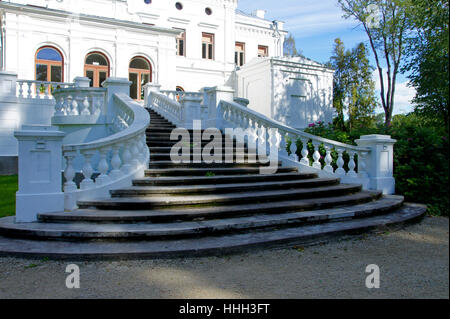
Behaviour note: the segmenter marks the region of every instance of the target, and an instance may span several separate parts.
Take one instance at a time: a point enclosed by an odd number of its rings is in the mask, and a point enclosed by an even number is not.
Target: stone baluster
[[[345,162],[343,158],[344,149],[337,149],[338,155],[337,165],[338,167],[335,173],[339,176],[345,176],[346,173],[343,167],[344,167]]]
[[[95,154],[95,151],[82,151],[81,153],[84,158],[84,165],[82,169],[82,172],[84,176],[84,178],[80,185],[83,190],[89,189],[94,187],[94,182],[92,178],[92,176],[94,172],[94,170],[92,166],[92,159]]]
[[[77,190],[77,186],[73,180],[76,174],[75,170],[73,166],[73,161],[77,155],[77,153],[75,152],[68,152],[64,154],[64,155],[66,162],[66,167],[64,173],[64,174],[66,181],[64,185],[64,192],[73,192]]]
[[[315,149],[313,156],[314,161],[313,163],[313,167],[320,170],[322,169],[322,166],[320,161],[321,157],[320,151],[320,145],[322,145],[318,142],[314,142],[313,140],[314,151]]]
[[[130,151],[131,147],[131,146],[128,140],[127,142],[123,143],[121,147],[123,149],[122,160],[123,158],[123,163],[122,170],[125,174],[129,174],[130,173],[132,169],[131,165],[132,155]]]
[[[302,154],[302,158],[300,162],[303,165],[310,166],[310,161],[308,156],[309,156],[308,144],[309,140],[305,138],[303,139],[301,139],[303,146],[301,154]]]
[[[350,158],[350,160],[348,165],[349,169],[349,171],[347,174],[348,177],[356,178],[358,176],[355,170],[356,166],[355,155],[356,157],[356,152],[352,151],[349,152]]]
[[[280,137],[279,140],[279,153],[281,157],[285,157],[286,158],[288,157],[287,144],[287,140],[288,136],[287,132],[283,131],[284,130],[279,130],[278,132]]]
[[[329,145],[325,145],[326,153],[325,160],[325,164],[324,171],[331,174],[335,172],[334,171],[332,164],[333,159],[331,155],[332,147]]]
[[[44,90],[43,94],[44,92],[44,99],[49,99],[50,95],[49,97],[50,84],[48,83],[43,83]]]
[[[89,109],[90,105],[88,100],[88,96],[84,96],[86,97],[82,98],[82,108],[81,115],[91,115],[91,113]]]
[[[290,149],[291,154],[290,157],[292,159],[296,162],[300,161],[299,160],[299,158],[297,154],[298,149],[297,146],[297,136],[295,135],[290,135],[291,142]]]
[[[120,170],[122,163],[120,156],[120,149],[121,145],[119,144],[114,144],[112,148],[112,155],[111,164],[112,170],[110,174],[110,176],[112,180],[116,180],[120,179],[123,175],[122,171]]]
[[[109,166],[107,158],[109,152],[109,148],[103,148],[101,149],[100,150],[100,161],[98,165],[98,171],[100,172],[100,176],[97,179],[97,183],[100,185],[104,185],[110,182],[110,178],[107,174],[109,169]]]
[[[33,83],[32,82],[28,82],[26,83],[28,87],[27,92],[27,98],[30,99],[32,98],[32,87]]]
[[[131,164],[134,170],[135,169],[139,166],[139,159],[138,161],[139,155],[139,150],[137,144],[137,142],[134,137],[134,139],[130,140],[131,148],[131,153],[132,159]]]
[[[24,94],[23,85],[25,83],[21,82],[18,82],[19,88],[19,96],[20,98],[24,98]]]

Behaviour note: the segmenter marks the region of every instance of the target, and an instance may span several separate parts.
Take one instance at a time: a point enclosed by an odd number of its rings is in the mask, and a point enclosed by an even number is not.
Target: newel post
[[[1,102],[16,102],[17,100],[17,93],[16,95],[17,87],[17,81],[18,77],[16,73],[2,71],[1,73],[0,71],[0,96]]]
[[[46,126],[36,126],[24,125],[20,131],[16,131],[14,135],[18,141],[19,145],[19,156],[18,160],[19,172],[19,190],[16,195],[16,222],[36,222],[38,213],[59,212],[64,211],[64,194],[62,191],[62,144],[65,133],[58,131],[56,127]]]
[[[181,98],[179,102],[182,106],[183,112],[183,120],[182,124],[183,128],[190,129],[194,129],[194,121],[197,120],[202,121],[201,112],[201,106],[202,98],[190,96],[186,96]]]
[[[81,87],[86,88],[90,87],[90,84],[91,80],[87,77],[75,77],[73,82],[74,82],[75,87]]]
[[[148,83],[144,85],[144,106],[148,108],[151,91],[152,92],[160,93],[161,86],[160,84],[152,83]]]
[[[208,128],[214,128],[223,129],[223,120],[221,112],[219,108],[221,101],[234,102],[234,91],[231,87],[221,86],[211,88],[204,90],[209,96],[208,103],[209,101],[208,114],[208,120],[207,122]]]
[[[103,82],[102,86],[107,89],[107,107],[106,111],[107,123],[112,123],[116,115],[114,112],[115,108],[114,106],[114,102],[113,98],[115,94],[124,94],[128,96],[130,95],[130,86],[133,83],[126,78],[116,78],[110,77]]]
[[[394,146],[397,141],[391,138],[391,136],[385,135],[366,135],[368,136],[363,136],[358,140],[355,141],[358,146],[372,149],[371,150],[370,155],[367,156],[366,168],[369,176],[370,181],[369,185],[370,189],[383,191],[383,193],[387,195],[395,193],[395,179],[393,175],[394,171]]]

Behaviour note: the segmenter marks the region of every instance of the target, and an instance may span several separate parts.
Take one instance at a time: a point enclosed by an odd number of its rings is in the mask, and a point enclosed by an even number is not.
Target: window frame
[[[174,28],[175,30],[182,31],[181,35],[179,35],[176,37],[177,49],[177,56],[187,57],[186,56],[186,30],[184,29],[178,28]],[[183,54],[179,54],[179,47],[180,49],[179,41],[183,41]]]
[[[246,56],[245,43],[243,42],[237,42],[239,41],[235,42],[235,64],[239,67],[243,66],[245,64]],[[241,48],[241,50],[238,50],[238,48]]]
[[[215,60],[215,34],[212,33],[202,32],[202,59],[207,60]],[[208,42],[204,41],[205,38],[209,38],[211,40]],[[204,45],[206,49],[204,51]]]
[[[269,55],[269,47],[265,45],[258,45],[258,57],[268,57]],[[264,55],[260,55],[260,52],[262,48],[265,52],[265,54]]]
[[[34,68],[35,76],[35,80],[37,80],[37,65],[45,65],[47,68],[47,80],[43,82],[52,82],[51,79],[51,73],[52,75],[51,68],[53,66],[57,66],[61,67],[61,83],[65,82],[64,79],[64,56],[61,51],[57,48],[53,46],[49,45],[45,45],[47,46],[43,46],[36,50],[35,55],[35,61]],[[61,59],[61,61],[38,59],[38,55],[41,50],[43,50],[44,49],[50,49],[54,50],[60,55]],[[57,83],[59,82],[54,82]]]

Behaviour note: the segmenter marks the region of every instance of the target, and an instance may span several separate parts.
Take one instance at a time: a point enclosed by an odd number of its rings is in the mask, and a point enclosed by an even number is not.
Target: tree
[[[348,74],[348,69],[349,51],[346,52],[344,44],[339,38],[335,39],[334,54],[330,59],[329,66],[335,70],[334,79],[333,101],[333,105],[338,115],[335,123],[341,130],[345,130],[344,111],[346,109],[345,105],[346,93],[347,92],[349,79]]]
[[[341,8],[344,12],[344,17],[348,18],[352,17],[361,23],[369,39],[371,50],[373,51],[380,80],[381,90],[380,94],[381,98],[381,103],[385,113],[385,122],[386,126],[390,126],[394,109],[396,82],[401,65],[405,43],[405,38],[407,31],[407,16],[406,11],[409,4],[409,0],[338,0]],[[378,8],[380,15],[379,19],[374,16],[373,8]],[[383,63],[388,69],[384,72]]]
[[[374,69],[370,64],[368,56],[368,51],[365,45],[361,43],[351,50],[346,50],[343,42],[339,38],[335,40],[334,54],[327,65],[335,70],[333,103],[338,115],[335,124],[339,126],[341,130],[345,130],[344,111],[347,111],[349,122],[348,120],[350,130],[357,125],[369,126],[375,121],[373,113],[377,105],[375,93],[375,84],[372,77],[372,73]]]
[[[283,49],[284,53],[284,56],[299,56],[300,54],[299,50],[297,50],[296,45],[295,38],[291,35],[293,34],[289,34],[289,35],[285,40]]]
[[[406,54],[409,59],[404,68],[405,71],[412,72],[409,76],[411,86],[415,88],[417,93],[414,100],[416,111],[425,115],[433,117],[439,116],[444,122],[447,133],[449,126],[449,13],[449,5],[448,0],[416,0],[409,10],[410,23],[412,31],[407,43],[408,43]]]

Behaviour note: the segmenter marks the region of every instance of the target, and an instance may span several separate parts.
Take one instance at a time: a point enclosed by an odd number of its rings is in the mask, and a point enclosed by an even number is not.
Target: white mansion
[[[313,121],[332,121],[333,71],[304,57],[283,57],[283,46],[286,33],[282,22],[265,20],[265,11],[248,14],[239,12],[237,0],[17,0],[0,2],[1,49],[0,94],[0,174],[18,164],[19,190],[16,195],[16,216],[0,220],[0,255],[6,250],[31,252],[28,240],[9,245],[4,236],[23,234],[53,237],[77,236],[93,238],[151,238],[185,234],[185,224],[176,222],[185,217],[179,214],[183,207],[195,210],[198,203],[204,210],[189,211],[187,218],[226,216],[224,224],[188,226],[192,234],[209,233],[216,230],[271,228],[292,224],[292,214],[279,218],[280,209],[287,213],[301,209],[348,206],[347,210],[313,212],[296,215],[294,223],[354,218],[392,211],[389,221],[399,222],[419,217],[425,210],[393,211],[402,205],[403,198],[381,197],[395,192],[393,154],[395,141],[389,136],[371,135],[362,137],[350,145],[311,135],[301,130]],[[131,222],[125,226],[108,225],[100,234],[95,226],[68,222],[61,228],[42,221],[75,218],[82,220],[116,221],[121,216]],[[238,215],[257,214],[278,212],[271,220],[239,221],[229,219],[231,206]],[[186,130],[182,130],[182,159],[173,159],[175,128],[193,129],[193,139]],[[151,223],[136,228],[135,222],[170,216],[175,226],[160,227]],[[112,253],[149,253],[152,245],[123,250],[119,244]],[[208,136],[213,137],[219,159],[210,160]],[[268,237],[265,241],[291,240],[290,232]],[[50,243],[37,247],[43,254],[59,252]],[[371,216],[369,225],[385,225],[387,220]],[[360,229],[368,226],[355,220],[350,229]],[[200,249],[195,239],[192,247],[185,248],[191,252]],[[233,156],[223,163],[223,152],[229,153]],[[101,208],[94,213],[82,211],[93,207]],[[157,209],[172,208],[170,215]],[[261,164],[252,161],[256,151]],[[99,246],[97,256],[107,253]],[[178,242],[170,242],[176,249],[180,249]],[[128,213],[118,216],[117,209]],[[204,147],[203,157],[197,152]]]

